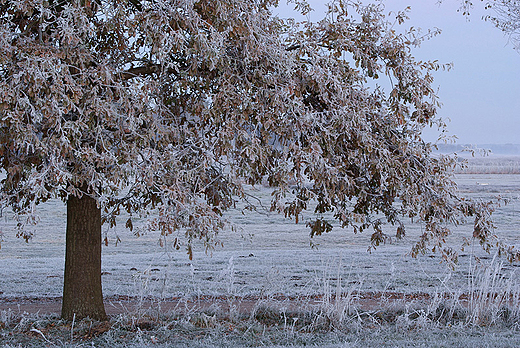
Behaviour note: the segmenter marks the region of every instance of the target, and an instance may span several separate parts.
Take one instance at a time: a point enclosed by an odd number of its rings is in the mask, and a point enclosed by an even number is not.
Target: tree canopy
[[[20,237],[30,238],[23,225],[31,221],[36,205],[57,196],[64,200],[88,194],[103,211],[103,221],[112,225],[122,209],[133,215],[153,210],[148,227],[175,239],[175,244],[191,253],[191,243],[199,239],[210,248],[226,222],[222,214],[239,200],[248,200],[245,184],[258,185],[264,180],[274,188],[271,209],[299,222],[302,212],[312,209],[312,218],[306,222],[313,236],[330,230],[333,224],[323,216],[331,212],[341,225],[359,231],[370,229],[374,247],[386,239],[382,224],[394,224],[397,238],[405,234],[403,219],[422,221],[425,229],[413,248],[413,255],[429,250],[440,250],[448,261],[456,257],[456,249],[445,243],[450,224],[457,225],[471,219],[474,223],[473,235],[487,249],[496,244],[512,259],[518,255],[496,240],[490,215],[494,204],[459,197],[452,175],[454,158],[431,155],[434,145],[423,140],[420,134],[425,127],[445,127],[435,112],[439,106],[431,72],[443,67],[436,62],[414,60],[411,49],[422,41],[413,30],[395,30],[406,19],[402,13],[388,20],[379,5],[363,6],[348,0],[334,1],[323,21],[298,23],[271,15],[277,0],[131,0],[127,1],[51,0],[0,0],[0,160],[5,175],[0,184],[2,206],[11,206],[18,215]],[[390,80],[390,89],[378,88],[378,79]],[[125,226],[133,228],[132,217]]]

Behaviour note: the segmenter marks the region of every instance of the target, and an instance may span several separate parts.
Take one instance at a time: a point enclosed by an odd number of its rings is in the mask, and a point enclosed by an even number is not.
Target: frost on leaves
[[[1,184],[2,204],[11,206],[22,216],[33,213],[35,205],[52,197],[91,194],[105,213],[105,222],[115,225],[115,218],[122,209],[132,214],[154,210],[148,226],[165,236],[174,234],[175,245],[180,245],[179,233],[184,234],[190,256],[192,240],[201,239],[208,248],[214,245],[218,231],[225,226],[224,212],[246,197],[243,183],[255,185],[263,181],[275,188],[271,209],[299,221],[310,208],[317,218],[306,221],[314,236],[333,228],[323,214],[330,213],[345,227],[353,227],[356,232],[371,228],[373,247],[386,239],[380,225],[386,221],[396,226],[397,238],[406,235],[401,219],[423,220],[425,231],[413,250],[414,255],[429,249],[440,249],[447,258],[456,254],[445,245],[449,224],[458,224],[475,215],[475,237],[486,247],[495,241],[489,216],[493,206],[458,198],[450,172],[455,164],[450,157],[432,157],[432,145],[423,141],[420,134],[425,126],[445,127],[436,116],[437,98],[432,87],[431,71],[440,68],[436,63],[414,61],[409,49],[418,42],[413,31],[400,34],[386,21],[379,6],[362,7],[350,1],[335,1],[326,18],[317,23],[298,24],[273,17],[270,10],[275,1],[238,0],[84,1],[1,1],[0,6],[0,157],[5,176]],[[369,86],[386,75],[391,82],[390,94]],[[131,218],[125,224],[133,229]]]

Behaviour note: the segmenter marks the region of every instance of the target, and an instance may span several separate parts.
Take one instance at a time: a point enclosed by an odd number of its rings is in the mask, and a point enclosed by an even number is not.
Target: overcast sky
[[[410,5],[408,26],[420,27],[424,30],[438,28],[443,31],[440,35],[425,43],[413,54],[420,59],[437,60],[441,63],[453,63],[453,69],[448,72],[436,72],[434,85],[439,88],[440,99],[443,105],[438,114],[448,121],[449,133],[458,137],[457,143],[486,144],[520,143],[520,52],[515,51],[505,35],[490,23],[482,20],[482,16],[491,12],[479,7],[474,8],[469,19],[457,11],[460,5],[459,0],[445,0],[439,5],[437,0],[387,0],[385,13],[401,10]],[[322,18],[326,8],[324,0],[308,0],[315,10],[310,16],[311,20],[316,21]],[[278,10],[281,16],[294,16],[290,6],[282,4]],[[428,132],[424,136],[432,142],[436,138]]]

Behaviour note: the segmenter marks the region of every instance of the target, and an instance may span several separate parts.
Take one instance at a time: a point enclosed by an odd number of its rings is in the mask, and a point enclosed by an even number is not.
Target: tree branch
[[[120,78],[123,80],[127,80],[140,76],[148,76],[157,73],[161,70],[161,65],[157,64],[153,64],[153,65],[138,67],[134,67],[119,73]]]

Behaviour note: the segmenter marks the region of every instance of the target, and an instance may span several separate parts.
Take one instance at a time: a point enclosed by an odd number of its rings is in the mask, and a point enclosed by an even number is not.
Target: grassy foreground
[[[287,301],[259,300],[248,312],[236,310],[236,306],[214,307],[184,311],[172,311],[167,313],[160,309],[160,302],[146,309],[138,308],[111,317],[108,322],[98,322],[87,319],[79,321],[63,321],[56,315],[43,315],[20,313],[9,310],[0,312],[0,341],[3,347],[512,347],[520,345],[520,313],[517,299],[510,296],[506,299],[500,294],[482,297],[476,292],[472,300],[465,297],[444,295],[424,300],[387,301],[379,298],[371,310],[362,310],[357,307],[354,294],[343,294],[339,297],[329,296],[314,304],[294,303],[289,307]]]

